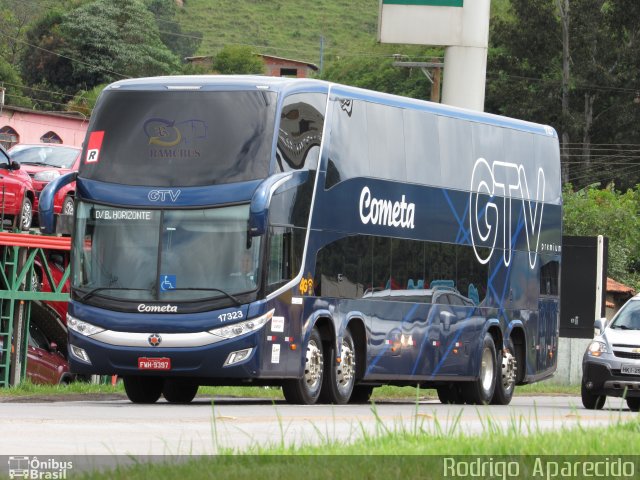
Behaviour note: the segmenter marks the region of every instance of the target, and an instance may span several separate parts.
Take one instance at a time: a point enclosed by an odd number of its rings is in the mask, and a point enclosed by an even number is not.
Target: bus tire
[[[134,403],[147,404],[155,403],[161,396],[163,388],[163,379],[158,377],[130,376],[125,376],[123,380],[125,391],[130,401]]]
[[[190,403],[195,397],[198,391],[199,385],[184,379],[167,379],[164,383],[162,391],[163,396],[168,402],[184,404]]]
[[[348,328],[343,335],[340,347],[340,362],[336,362],[336,356],[334,352],[333,342],[325,355],[325,365],[327,374],[325,375],[321,393],[321,400],[324,403],[339,404],[344,404],[348,403],[354,389],[356,373],[356,352],[353,338]]]
[[[323,382],[324,370],[324,364],[323,347],[320,335],[316,327],[314,326],[306,344],[305,365],[302,377],[298,379],[290,379],[283,381],[282,390],[286,401],[291,404],[301,404],[310,405],[315,404],[318,400]]]
[[[355,385],[351,394],[349,401],[349,403],[356,404],[362,404],[369,403],[373,390],[376,387],[369,385]]]
[[[517,365],[515,357],[511,354],[509,350],[505,349],[498,352],[497,359],[496,378],[496,382],[494,394],[491,403],[498,405],[508,405],[511,401],[514,393],[517,373]]]
[[[461,393],[459,384],[451,384],[442,386],[436,388],[438,397],[442,404],[464,404],[464,399]]]
[[[468,404],[489,404],[494,396],[496,381],[496,353],[495,344],[492,336],[487,332],[484,337],[480,357],[480,369],[478,379],[471,382],[467,382],[463,387],[462,391],[464,400]]]

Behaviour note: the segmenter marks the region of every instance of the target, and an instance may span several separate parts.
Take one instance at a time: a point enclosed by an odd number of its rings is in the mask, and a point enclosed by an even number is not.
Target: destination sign
[[[95,220],[138,220],[149,221],[153,220],[153,211],[124,210],[126,209],[119,210],[117,209],[94,209],[92,213],[92,218]]]

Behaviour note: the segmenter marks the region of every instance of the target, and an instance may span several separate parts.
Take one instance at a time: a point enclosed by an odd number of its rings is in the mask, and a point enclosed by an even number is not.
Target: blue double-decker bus
[[[107,86],[95,106],[86,138],[80,172],[54,180],[41,197],[41,225],[53,230],[52,195],[67,182],[77,181],[72,248],[71,298],[68,312],[69,354],[72,371],[84,374],[118,374],[131,402],[191,402],[200,385],[281,385],[287,402],[304,404],[366,402],[376,386],[387,384],[435,388],[442,403],[509,404],[516,385],[539,381],[555,372],[558,334],[561,243],[561,194],[558,137],[551,127],[314,80],[229,76],[178,76],[124,80]]]

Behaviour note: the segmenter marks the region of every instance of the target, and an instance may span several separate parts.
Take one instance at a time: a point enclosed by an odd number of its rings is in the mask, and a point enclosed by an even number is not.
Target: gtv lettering
[[[524,166],[517,164],[497,161],[490,164],[483,158],[479,158],[474,165],[471,181],[469,200],[469,224],[472,243],[476,257],[481,264],[488,263],[498,242],[498,234],[502,231],[503,260],[506,267],[511,264],[513,228],[517,226],[511,224],[512,214],[512,200],[514,196],[519,197],[514,200],[522,202],[525,229],[530,268],[534,268],[536,264],[540,239],[545,193],[545,174],[541,167],[537,173],[537,188],[535,197],[531,197]],[[494,201],[495,196],[504,197],[502,212]],[[486,256],[482,255],[478,247],[488,247],[490,251]],[[482,200],[483,195],[487,201]]]
[[[157,201],[163,202],[169,199],[173,202],[176,202],[181,193],[181,190],[151,190],[148,195],[148,200],[155,202],[159,202]]]

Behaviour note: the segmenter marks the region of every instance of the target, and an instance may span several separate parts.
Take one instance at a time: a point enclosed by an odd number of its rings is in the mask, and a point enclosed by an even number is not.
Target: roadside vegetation
[[[46,398],[59,396],[61,400],[66,396],[72,395],[81,397],[101,395],[107,397],[112,395],[125,397],[124,389],[121,382],[112,385],[110,381],[108,383],[96,384],[84,382],[74,382],[67,385],[36,385],[29,382],[23,382],[19,386],[7,388],[0,388],[0,402],[4,400],[37,397]],[[199,387],[198,396],[204,397],[259,398],[277,400],[284,400],[281,389],[276,387],[269,388],[259,387]],[[409,401],[438,399],[435,390],[429,389],[418,389],[414,387],[405,387],[383,386],[373,390],[372,401],[385,401],[402,400]],[[581,388],[577,385],[560,385],[547,382],[541,382],[517,387],[514,395],[579,395]]]
[[[564,476],[554,469],[567,463],[574,464],[595,459],[607,462],[611,466],[623,462],[631,462],[636,473],[640,464],[636,447],[640,442],[640,417],[628,422],[619,422],[608,427],[587,429],[580,427],[542,432],[536,424],[514,418],[508,427],[503,428],[489,417],[484,417],[483,432],[476,434],[466,434],[464,427],[455,417],[446,425],[437,422],[426,428],[417,418],[413,429],[390,430],[380,422],[376,433],[361,432],[354,441],[349,443],[324,440],[318,446],[305,445],[293,447],[278,445],[256,446],[244,452],[225,450],[215,457],[173,458],[165,463],[141,464],[119,467],[114,470],[87,474],[85,478],[125,479],[220,478],[228,479],[261,478],[300,478],[302,471],[305,479],[342,478],[348,471],[351,478],[399,478],[408,479],[443,478],[445,458],[460,461],[483,461],[487,468],[509,465],[518,475],[486,474],[476,478],[532,478],[537,467],[538,478],[582,478],[581,472]],[[326,455],[332,455],[329,462]]]

